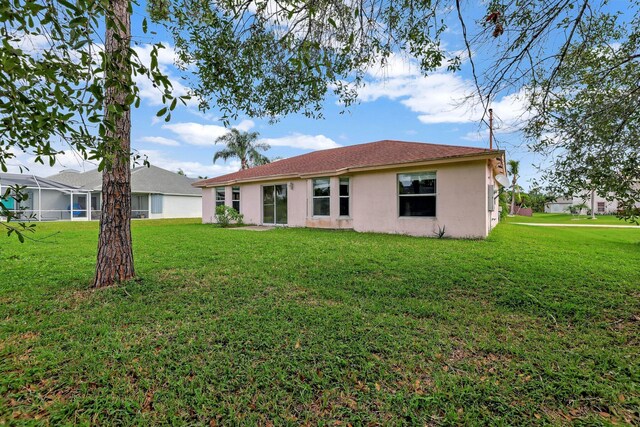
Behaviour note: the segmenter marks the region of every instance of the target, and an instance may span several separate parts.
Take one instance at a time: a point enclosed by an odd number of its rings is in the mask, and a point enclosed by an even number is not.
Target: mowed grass
[[[577,423],[587,425],[640,424],[640,229],[537,228],[501,223],[486,241],[444,240],[305,229],[280,229],[264,232],[222,229],[188,220],[150,221],[134,221],[133,232],[138,280],[119,287],[90,290],[97,239],[97,223],[38,224],[38,237],[57,232],[44,243],[19,243],[14,239],[0,239],[0,424],[195,425],[536,425]]]
[[[542,223],[565,224],[596,225],[624,225],[639,226],[636,223],[623,220],[613,215],[596,215],[596,219],[592,219],[591,216],[583,215],[560,214],[544,213],[533,213],[532,217],[520,216],[507,217],[507,222],[512,223]]]

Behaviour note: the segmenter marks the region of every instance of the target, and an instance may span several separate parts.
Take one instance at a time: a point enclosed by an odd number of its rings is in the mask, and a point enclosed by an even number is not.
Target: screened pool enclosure
[[[22,186],[22,193],[27,194],[28,198],[19,202],[10,196],[0,201],[5,207],[14,213],[17,219],[28,221],[82,220],[99,219],[99,209],[100,197],[87,191],[33,175],[15,174],[0,174],[0,194],[4,195],[8,187]]]

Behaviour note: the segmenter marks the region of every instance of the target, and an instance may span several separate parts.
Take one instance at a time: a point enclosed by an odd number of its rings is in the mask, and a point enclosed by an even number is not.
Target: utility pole
[[[489,138],[490,150],[494,149],[493,148],[493,110],[491,107],[489,110]]]

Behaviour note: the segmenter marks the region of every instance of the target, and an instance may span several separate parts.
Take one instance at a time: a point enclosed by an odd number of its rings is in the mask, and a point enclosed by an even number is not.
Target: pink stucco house
[[[498,215],[496,174],[503,173],[504,151],[446,145],[386,140],[318,151],[229,174],[195,182],[194,186],[202,188],[203,223],[214,223],[216,206],[222,204],[232,206],[242,213],[246,223],[300,227],[351,229],[362,232],[398,233],[419,236],[432,236],[444,227],[446,237],[485,238],[498,221]]]

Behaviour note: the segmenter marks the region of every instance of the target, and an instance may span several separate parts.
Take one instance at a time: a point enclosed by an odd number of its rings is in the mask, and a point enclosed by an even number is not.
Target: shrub
[[[216,207],[216,221],[219,225],[223,227],[227,227],[233,223],[239,225],[243,225],[243,215],[233,208],[225,205],[221,205]]]

